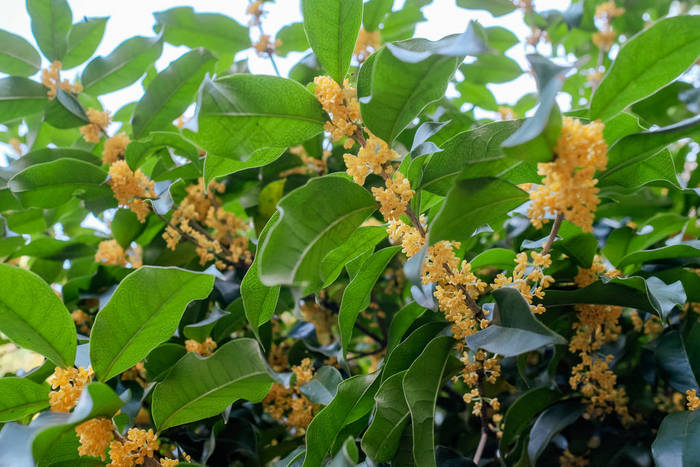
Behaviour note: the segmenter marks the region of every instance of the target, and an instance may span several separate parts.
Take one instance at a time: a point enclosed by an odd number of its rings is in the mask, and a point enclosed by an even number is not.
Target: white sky
[[[245,13],[248,0],[69,0],[75,23],[84,17],[110,17],[103,40],[96,52],[97,55],[107,55],[122,41],[136,35],[152,36],[154,19],[151,13],[178,6],[192,6],[198,12],[216,12],[230,16],[242,24],[246,24],[248,19]],[[418,24],[415,36],[436,40],[450,34],[463,32],[470,20],[475,19],[485,26],[501,25],[511,30],[522,40],[530,34],[529,28],[522,21],[522,13],[518,10],[498,18],[492,17],[488,12],[468,10],[457,7],[454,0],[434,0],[432,4],[422,9],[428,21]],[[1,0],[0,28],[22,36],[36,45],[31,35],[30,20],[25,8],[25,0]],[[279,0],[266,6],[268,13],[263,20],[264,33],[273,36],[281,26],[302,20],[299,0]],[[535,90],[534,79],[526,74],[515,80],[505,84],[489,85],[499,103],[514,104],[521,95]],[[113,112],[126,103],[137,100],[143,91],[139,82],[128,88],[103,96],[101,100],[105,108]],[[268,59],[258,57],[249,50],[240,53],[239,58],[248,58],[252,73],[274,74]],[[162,55],[156,65],[159,70],[186,51],[186,47],[176,47],[166,44]],[[285,58],[275,57],[283,76],[302,57],[304,53],[291,53]],[[537,0],[537,10],[556,9],[563,10],[570,4],[570,0]],[[525,51],[522,45],[516,45],[507,53],[526,70]],[[65,77],[72,78],[82,67],[64,73]],[[567,102],[560,102],[564,107],[568,107]],[[396,5],[404,1],[396,0]]]

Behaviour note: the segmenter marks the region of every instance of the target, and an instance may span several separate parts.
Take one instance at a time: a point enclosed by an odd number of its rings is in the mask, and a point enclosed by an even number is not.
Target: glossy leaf
[[[359,314],[370,305],[372,289],[380,276],[401,247],[388,247],[378,251],[367,259],[344,291],[338,316],[338,322],[340,330],[343,355],[349,350],[355,323]]]
[[[628,106],[652,94],[659,89],[667,85],[692,65],[697,58],[700,45],[700,17],[683,15],[662,19],[624,43],[608,72],[591,98],[590,109],[590,118],[595,119],[607,120]]]
[[[230,158],[245,162],[256,151],[262,148],[285,147],[303,142],[320,133],[323,127],[324,115],[320,105],[313,95],[297,82],[287,79],[271,76],[258,76],[239,74],[219,78],[215,80],[205,79],[201,91],[201,96],[197,111],[199,128],[197,140],[202,147],[218,156]]]
[[[69,158],[61,158],[54,161],[32,165],[14,176],[8,184],[13,193],[25,207],[51,208],[60,206],[75,196],[83,198],[102,199],[110,199],[114,196],[106,183],[107,173],[97,166],[80,160]]]
[[[700,387],[693,371],[685,341],[678,331],[672,330],[659,337],[654,353],[657,364],[663,371],[667,379],[669,385],[679,392],[684,393],[688,390],[700,390]]]
[[[16,420],[35,413],[49,407],[49,398],[48,400],[49,387],[43,384],[39,384],[28,379],[15,377],[4,377],[0,379],[0,422],[6,422]]]
[[[11,33],[0,29],[0,43],[2,46],[0,49],[0,72],[16,76],[29,76],[37,72],[41,66],[41,58],[39,54],[30,43],[20,36]]]
[[[528,458],[531,465],[536,465],[537,460],[554,436],[566,427],[576,421],[583,412],[584,408],[581,404],[575,401],[566,401],[555,405],[544,411],[537,419],[530,432],[530,437],[527,448]]]
[[[124,41],[111,53],[105,57],[98,57],[92,60],[86,67],[81,76],[81,82],[86,91],[94,95],[100,95],[121,89],[137,81],[146,71],[148,67],[160,56],[162,49],[162,41],[160,37],[150,38],[137,36]]]
[[[208,358],[202,358],[195,354],[189,353],[179,360],[165,379],[156,386],[153,395],[153,415],[154,421],[159,430],[210,417],[225,410],[227,406],[239,399],[259,402],[268,393],[273,381],[268,372],[265,360],[256,341],[252,339],[242,338],[227,343]]]
[[[637,251],[624,256],[617,265],[617,267],[623,267],[632,264],[639,264],[651,262],[659,260],[687,258],[695,262],[700,255],[700,241],[696,240],[679,244],[671,245],[655,249]]]
[[[305,185],[282,198],[278,204],[280,219],[271,226],[269,233],[260,249],[259,270],[262,283],[268,285],[289,284],[300,285],[312,289],[321,286],[320,265],[326,254],[346,241],[366,218],[376,209],[376,204],[370,193],[343,176],[332,175],[313,179]]]
[[[300,386],[300,392],[305,396],[313,403],[318,404],[327,405],[332,401],[336,394],[338,385],[344,380],[338,370],[330,366],[324,366],[319,369],[311,380]]]
[[[156,28],[163,28],[162,34],[165,41],[174,45],[184,45],[192,49],[202,47],[220,55],[225,54],[234,54],[249,47],[250,41],[248,29],[227,16],[213,13],[196,13],[192,7],[177,7],[164,11],[153,13],[157,23]]]
[[[505,453],[512,442],[525,431],[533,417],[561,398],[561,394],[546,387],[538,387],[525,392],[514,402],[511,404],[505,414],[503,434],[499,442],[499,448]]]
[[[547,345],[566,344],[566,340],[542,324],[532,313],[528,304],[518,290],[511,288],[503,288],[494,290],[493,294],[497,304],[493,313],[493,323],[488,327],[466,338],[468,347],[473,350],[482,349],[508,357],[518,355]]]
[[[68,49],[68,37],[72,24],[72,12],[66,0],[27,0],[27,9],[31,18],[31,24],[32,32],[44,56],[50,61],[62,60]]]
[[[502,222],[510,211],[516,208],[528,200],[528,194],[513,184],[494,178],[470,178],[465,180],[458,180],[449,192],[442,206],[430,226],[430,242],[434,243],[442,240],[465,241],[481,226],[488,224],[494,227],[498,227],[497,222]]]
[[[341,273],[344,266],[349,262],[368,250],[373,250],[377,243],[386,237],[386,229],[382,226],[361,226],[356,231],[348,240],[328,253],[323,259],[321,263],[321,276],[324,281],[323,287],[327,287],[333,283]]]
[[[311,47],[319,62],[334,80],[342,84],[350,64],[353,52],[362,20],[363,6],[362,0],[302,0],[301,4],[305,30]]]
[[[699,448],[697,440],[700,435],[700,411],[682,411],[667,415],[663,420],[659,428],[656,438],[651,447],[653,458],[656,465],[660,467],[681,467],[693,464],[698,458]]]
[[[130,274],[121,282],[108,303],[97,315],[91,333],[90,358],[97,378],[101,381],[105,381],[136,364],[159,344],[170,338],[176,329],[186,305],[193,300],[206,298],[213,286],[214,277],[207,274],[196,273],[175,268],[143,267]],[[151,284],[159,284],[158,288],[154,288]]]
[[[0,263],[0,281],[4,284],[12,284],[12,287],[3,287],[0,291],[0,331],[19,346],[42,354],[58,366],[64,367],[72,365],[75,357],[77,342],[75,326],[69,312],[47,283],[35,274],[20,268]]]
[[[66,53],[62,61],[62,69],[69,69],[82,64],[93,56],[96,50],[102,40],[108,18],[85,18],[84,20],[73,25],[68,35],[68,40]]]
[[[47,92],[47,88],[40,84],[27,78],[19,77],[8,77],[6,78],[0,78],[0,122],[6,122],[20,117],[24,117],[41,112],[48,105]]]
[[[410,413],[403,392],[403,381],[406,371],[402,371],[385,380],[380,387],[375,396],[375,406],[372,421],[362,437],[362,449],[374,462],[387,462],[391,460],[399,446],[402,434],[406,425],[410,419]]]
[[[285,148],[263,148],[254,151],[245,161],[241,161],[225,157],[221,157],[211,153],[207,154],[204,165],[204,178],[207,183],[216,178],[235,173],[251,168],[263,167],[273,162],[281,157],[285,153]]]
[[[147,134],[152,131],[168,128],[175,119],[183,113],[192,102],[205,74],[211,71],[214,65],[215,57],[205,49],[199,48],[187,53],[173,62],[164,70],[155,77],[148,87],[144,96],[139,102],[134,110],[132,121],[134,136],[138,138]]]
[[[434,432],[434,415],[437,396],[443,380],[447,366],[447,358],[454,344],[454,338],[447,336],[441,336],[431,341],[420,355],[407,370],[403,380],[403,389],[406,403],[410,412],[413,435],[413,454],[417,465],[426,466],[436,466]]]

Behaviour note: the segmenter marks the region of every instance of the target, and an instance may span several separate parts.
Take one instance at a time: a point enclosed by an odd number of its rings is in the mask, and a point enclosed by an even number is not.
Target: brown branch
[[[547,255],[550,251],[553,243],[557,235],[562,223],[564,218],[564,213],[558,212],[555,219],[549,236],[544,246],[542,251],[542,255]]]
[[[384,346],[386,345],[386,341],[375,333],[367,328],[363,325],[356,321],[355,326],[371,338],[376,342],[381,345]]]

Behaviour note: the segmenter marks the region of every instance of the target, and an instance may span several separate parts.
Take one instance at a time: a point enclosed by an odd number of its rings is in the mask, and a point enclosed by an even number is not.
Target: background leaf
[[[16,377],[4,377],[0,379],[0,422],[6,422],[20,419],[49,407],[49,402],[48,395],[50,388],[46,385],[36,383],[28,379]]]
[[[50,61],[62,60],[68,48],[68,35],[72,25],[72,12],[66,0],[27,0],[27,9],[31,18],[31,24],[32,32],[44,56]]]
[[[16,76],[29,76],[37,72],[41,66],[41,57],[31,44],[22,37],[0,29],[0,72]]]

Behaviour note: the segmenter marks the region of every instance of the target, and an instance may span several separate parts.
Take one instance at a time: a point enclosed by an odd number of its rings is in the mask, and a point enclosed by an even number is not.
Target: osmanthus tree
[[[394,10],[392,0],[302,0],[303,22],[285,26],[274,37],[263,34],[267,2],[250,2],[248,27],[222,15],[180,7],[155,14],[154,37],[129,37],[107,56],[93,57],[108,18],[73,19],[67,0],[26,0],[38,52],[26,39],[0,30],[0,102],[1,140],[14,150],[0,171],[0,332],[12,343],[45,356],[41,367],[0,378],[0,466],[262,465],[285,466],[406,465],[632,465],[689,466],[699,460],[700,302],[697,143],[700,127],[697,59],[700,55],[700,17],[690,1],[573,1],[565,11],[540,11],[527,0],[456,0],[460,8],[523,16],[533,33],[520,39],[507,29],[471,23],[463,33],[432,41],[412,37],[428,0],[407,0]],[[500,106],[487,84],[510,82],[524,72],[505,52],[524,47],[539,93],[523,96],[514,106]],[[250,74],[239,52],[252,47],[266,60],[295,51],[308,53],[285,77]],[[99,97],[141,81],[145,91],[140,101],[105,110]],[[166,42],[191,49],[159,72],[153,65]],[[559,110],[559,95],[569,95],[572,110]],[[82,66],[74,81],[61,73]],[[195,103],[194,118],[181,116]]]

